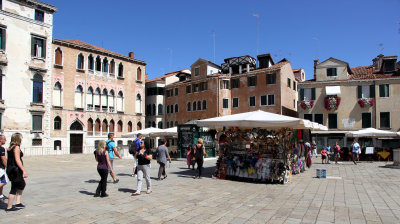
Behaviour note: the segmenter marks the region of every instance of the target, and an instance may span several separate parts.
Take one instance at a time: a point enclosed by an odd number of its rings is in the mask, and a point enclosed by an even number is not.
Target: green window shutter
[[[47,43],[46,39],[43,39],[43,41],[42,54],[43,58],[46,58],[46,41]]]
[[[303,101],[304,99],[304,90],[302,87],[300,90],[300,100]]]
[[[312,94],[311,99],[314,100],[316,99],[316,89],[314,88],[312,88]]]
[[[379,85],[379,96],[382,97],[384,96],[384,85]]]
[[[362,86],[357,86],[357,89],[358,95],[357,95],[359,99],[362,98]]]
[[[370,85],[370,98],[375,98],[375,85]]]
[[[32,35],[31,40],[31,56],[35,56],[35,48],[34,50],[35,46],[34,48],[35,44],[35,39]]]

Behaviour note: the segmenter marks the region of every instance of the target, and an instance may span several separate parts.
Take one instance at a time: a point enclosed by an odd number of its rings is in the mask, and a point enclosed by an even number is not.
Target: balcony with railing
[[[108,112],[108,107],[106,106],[102,106],[102,112]]]
[[[87,106],[87,111],[93,111],[94,107],[93,109],[93,105],[89,104]]]
[[[98,112],[102,111],[101,110],[101,107],[96,105],[95,107],[95,111]]]
[[[115,108],[113,107],[109,107],[109,111],[110,113],[114,113],[115,112]]]

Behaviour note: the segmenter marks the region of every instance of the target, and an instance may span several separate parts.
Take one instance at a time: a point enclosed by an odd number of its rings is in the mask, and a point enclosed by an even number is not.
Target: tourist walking
[[[328,143],[326,148],[327,152],[327,163],[330,164],[331,149],[330,143],[329,145]]]
[[[356,160],[357,159],[358,159],[360,147],[359,143],[354,139],[352,146],[352,158],[355,165],[357,165]]]
[[[191,165],[193,170],[194,170],[194,164],[195,162],[193,154],[193,148],[191,147],[187,149],[186,157],[187,159],[187,165],[189,170],[190,168]]]
[[[314,154],[317,159],[317,146],[315,141],[313,141],[312,144],[313,156]]]
[[[202,172],[204,160],[205,150],[204,143],[202,138],[200,138],[197,140],[197,144],[195,146],[194,151],[194,155],[197,165],[197,172],[194,178],[198,178],[200,179],[202,175]]]
[[[151,149],[146,149],[144,144],[142,141],[138,152],[136,153],[136,157],[138,161],[137,172],[137,189],[135,193],[132,194],[135,195],[140,195],[141,191],[142,183],[143,178],[145,178],[147,186],[147,190],[146,193],[149,194],[153,191],[151,191],[150,169],[150,163],[152,159]]]
[[[309,142],[305,142],[304,144],[306,151],[306,165],[309,169],[311,167],[312,163],[312,157],[311,144]]]
[[[341,149],[337,141],[334,148],[334,154],[335,164],[339,164],[337,162],[340,157],[340,151]]]
[[[97,163],[98,161],[97,170],[101,179],[96,190],[94,197],[108,197],[108,194],[106,194],[107,180],[108,174],[108,170],[110,170],[110,175],[114,175],[113,167],[111,165],[108,153],[108,151],[104,149],[106,149],[106,142],[103,140],[101,140],[98,145],[98,147],[96,151],[95,152],[95,156]]]
[[[137,176],[137,172],[136,169],[138,165],[138,162],[135,156],[137,151],[139,151],[142,140],[142,134],[138,132],[137,137],[134,141],[131,146],[132,148],[131,153],[133,156],[133,168],[132,177],[136,177]],[[133,148],[134,147],[136,148]]]
[[[157,151],[157,161],[159,164],[158,180],[161,180],[161,175],[163,175],[165,180],[167,177],[167,176],[165,168],[167,161],[168,158],[169,162],[170,163],[171,163],[171,159],[169,155],[167,146],[166,145],[167,142],[166,139],[161,139],[162,145],[158,146]]]
[[[7,166],[7,159],[5,153],[5,149],[3,146],[6,142],[6,138],[4,135],[0,135],[0,200],[3,200],[8,198],[3,194],[3,187],[7,184],[6,169],[5,169]]]
[[[21,197],[26,185],[24,178],[28,178],[28,174],[25,169],[23,165],[23,159],[22,161],[23,153],[20,148],[22,140],[22,135],[19,133],[14,133],[11,138],[10,146],[7,151],[8,160],[7,161],[7,175],[11,183],[11,188],[10,193],[8,198],[8,202],[6,212],[13,211],[17,211],[15,210],[26,208],[21,202]],[[16,201],[15,207],[13,207],[14,197]]]
[[[113,182],[114,184],[119,182],[119,179],[116,178],[114,172],[111,173],[111,168],[113,169],[114,154],[119,158],[121,159],[121,157],[118,152],[115,144],[113,140],[114,136],[113,132],[108,134],[108,140],[104,143],[106,143],[106,148],[108,152],[109,158],[110,163],[111,165],[108,169],[113,180]]]
[[[326,148],[323,148],[321,151],[322,164],[324,164],[324,160],[326,164],[327,156],[327,152]]]

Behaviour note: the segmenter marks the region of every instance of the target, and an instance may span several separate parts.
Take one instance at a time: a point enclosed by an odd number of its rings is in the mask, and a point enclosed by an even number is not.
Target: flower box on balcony
[[[340,97],[332,96],[328,96],[330,97],[326,97],[324,101],[325,103],[325,109],[329,111],[333,111],[337,110],[340,104],[341,100],[341,98]]]
[[[311,109],[314,105],[314,100],[303,100],[305,101],[301,101],[300,104],[301,108],[305,110],[306,109]]]
[[[374,98],[361,98],[358,100],[358,104],[359,104],[361,108],[368,107],[368,106],[371,107],[373,106],[375,102]]]

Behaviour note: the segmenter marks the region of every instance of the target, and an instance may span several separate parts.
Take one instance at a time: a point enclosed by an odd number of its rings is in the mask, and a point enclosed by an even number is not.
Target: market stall
[[[222,179],[236,179],[261,182],[275,182],[286,183],[289,179],[289,174],[304,171],[304,163],[299,156],[300,154],[297,145],[297,133],[293,132],[296,129],[326,130],[327,129],[311,121],[260,111],[245,113],[213,118],[197,121],[197,126],[214,128],[218,130],[217,137],[219,144],[219,158],[217,162],[216,176]]]

